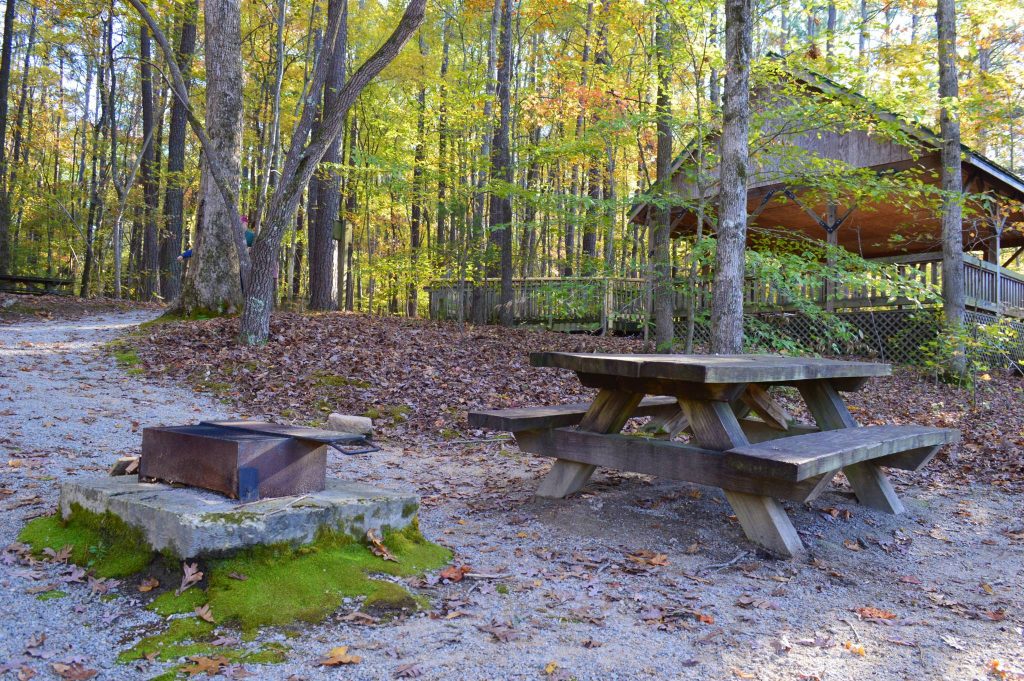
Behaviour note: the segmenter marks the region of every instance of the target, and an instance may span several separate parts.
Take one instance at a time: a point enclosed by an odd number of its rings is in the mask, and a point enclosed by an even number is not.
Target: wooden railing
[[[637,278],[601,277],[513,279],[512,309],[514,322],[570,330],[575,328],[608,329],[618,325],[642,324],[647,318],[649,292],[646,280]],[[967,308],[1024,318],[1024,276],[969,255],[964,255],[964,288]],[[435,281],[428,287],[431,319],[467,320],[474,323],[496,323],[500,318],[500,279],[486,279],[478,282]],[[803,300],[836,310],[889,309],[918,304],[909,298],[893,298],[881,282],[857,286],[807,284],[797,293]],[[896,266],[903,277],[917,281],[937,291],[941,291],[941,253],[927,253],[879,260]],[[792,310],[797,306],[768,282],[748,279],[744,287],[745,308],[750,312]],[[694,309],[700,313],[710,308],[711,294],[709,285],[703,284],[695,291]],[[685,286],[681,281],[677,283],[675,306],[676,316],[684,316],[689,308]]]

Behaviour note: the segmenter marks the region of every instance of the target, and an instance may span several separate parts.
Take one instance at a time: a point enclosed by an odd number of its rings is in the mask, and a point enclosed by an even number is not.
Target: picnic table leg
[[[641,394],[602,388],[579,425],[579,430],[601,433],[618,433],[633,413],[643,396]],[[562,498],[581,489],[590,478],[596,466],[561,458],[556,459],[550,471],[541,481],[535,496],[547,498]]]
[[[780,502],[774,497],[723,490],[746,536],[753,542],[781,556],[794,557],[804,552],[804,546]],[[687,400],[682,398],[678,401],[690,423],[697,443],[704,448],[724,451],[749,443],[731,406],[725,402]]]
[[[844,467],[843,470],[860,504],[873,509],[896,515],[904,512],[905,508],[896,493],[890,481],[880,466],[870,461],[866,461]],[[826,431],[860,426],[849,411],[843,399],[828,380],[800,382],[798,387],[819,428]]]

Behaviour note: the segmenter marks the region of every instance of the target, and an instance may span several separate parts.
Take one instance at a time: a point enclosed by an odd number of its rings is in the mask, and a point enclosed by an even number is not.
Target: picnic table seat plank
[[[468,414],[469,426],[476,428],[485,428],[498,431],[512,432],[542,428],[555,428],[576,425],[582,421],[590,405],[586,403],[572,403],[566,404],[536,407],[473,411]],[[674,412],[677,403],[674,397],[647,397],[642,399],[632,413],[632,417],[659,416],[668,408]]]
[[[794,482],[859,463],[908,451],[934,447],[956,441],[956,431],[915,425],[884,425],[823,431],[778,439],[731,449],[725,455],[728,464],[738,470],[762,477],[777,478]]]

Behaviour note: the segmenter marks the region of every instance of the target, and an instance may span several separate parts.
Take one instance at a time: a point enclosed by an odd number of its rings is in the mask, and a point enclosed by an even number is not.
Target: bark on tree
[[[142,123],[144,139],[149,140],[142,153],[141,172],[145,206],[144,213],[144,229],[142,250],[140,299],[148,302],[154,298],[158,290],[159,246],[156,219],[158,208],[159,182],[157,176],[156,145],[152,140],[154,134],[155,120],[151,56],[151,41],[148,29],[144,22],[140,25],[140,79],[142,106]]]
[[[410,254],[412,271],[407,290],[406,315],[414,319],[417,315],[417,303],[418,293],[416,283],[417,269],[420,253],[422,236],[425,230],[426,216],[426,191],[424,170],[426,147],[425,133],[426,121],[426,92],[425,71],[421,71],[421,82],[417,97],[418,114],[417,119],[417,140],[414,159],[412,189],[413,193],[410,218]],[[419,36],[419,48],[425,64],[428,53],[426,43],[421,29]]]
[[[394,32],[343,86],[336,101],[324,111],[323,124],[316,135],[309,135],[313,120],[313,107],[304,107],[292,139],[279,182],[270,200],[266,227],[256,241],[252,250],[253,271],[240,324],[240,341],[249,344],[263,344],[268,337],[273,289],[272,273],[284,232],[296,210],[303,192],[330,145],[343,129],[347,112],[359,94],[382,69],[394,60],[402,48],[423,21],[426,0],[411,0]],[[325,59],[318,62],[314,74],[312,91],[316,92],[326,82],[327,66]],[[328,27],[325,44],[333,44],[340,21]]]
[[[235,257],[238,207],[226,202],[224,193],[211,175],[211,157],[215,156],[231,193],[237,197],[240,181],[240,162],[242,135],[242,115],[241,0],[206,0],[204,14],[206,89],[206,132],[211,148],[206,150],[200,188],[204,198],[203,220],[196,236],[181,299],[183,309],[187,314],[199,311],[232,312],[241,308],[243,302],[239,259]]]
[[[9,274],[11,257],[10,240],[10,224],[11,216],[9,190],[7,182],[6,134],[8,123],[8,98],[10,79],[16,1],[7,0],[5,9],[2,45],[0,49],[0,275]]]
[[[335,277],[334,225],[339,216],[341,181],[341,174],[335,169],[321,169],[313,181],[316,186],[316,207],[310,231],[309,256],[308,260],[309,274],[310,310],[331,310],[337,307]],[[324,113],[334,103],[345,83],[348,5],[347,0],[331,0],[328,5],[328,20],[329,24],[336,13],[340,13],[340,23],[332,53],[329,73],[323,97],[323,109]],[[340,132],[331,143],[323,159],[324,163],[338,164],[341,160],[341,136]],[[323,122],[322,113],[314,132]]]
[[[656,193],[660,206],[656,212],[655,223],[651,228],[650,249],[651,294],[655,326],[655,345],[658,352],[670,352],[674,333],[673,324],[674,292],[670,259],[671,204],[672,188],[671,171],[672,159],[671,98],[671,66],[670,62],[671,46],[670,19],[667,8],[662,8],[658,14],[655,41],[658,82],[656,108],[657,122]]]
[[[741,352],[743,345],[743,296],[747,211],[748,138],[750,114],[749,97],[749,73],[752,43],[751,0],[726,0],[726,68],[723,107],[723,124],[720,155],[720,185],[715,276],[713,290],[711,348],[714,353],[732,354]]]
[[[956,13],[955,0],[938,0],[936,16],[937,24],[940,110],[941,158],[941,183],[943,191],[942,212],[942,242],[943,246],[942,279],[943,309],[947,329],[954,334],[964,324],[965,315],[963,245],[961,146],[959,117],[956,110],[959,93],[956,57]],[[950,359],[949,372],[962,376],[967,366],[961,346]]]
[[[494,133],[492,148],[492,177],[505,185],[498,194],[492,194],[490,201],[490,232],[499,238],[501,287],[499,302],[499,317],[502,325],[511,326],[513,322],[512,249],[512,207],[508,190],[513,181],[510,146],[512,44],[512,0],[502,0],[500,41],[497,76],[497,95],[499,107],[499,121]]]
[[[182,252],[184,216],[183,212],[184,198],[184,163],[185,159],[187,115],[184,102],[173,96],[168,136],[167,173],[164,207],[165,234],[161,244],[160,264],[161,274],[161,295],[166,302],[174,301],[180,296],[182,268],[176,257]],[[196,23],[198,12],[198,0],[192,0],[185,5],[176,57],[177,64],[185,80],[186,89],[191,85],[190,68],[196,44]]]

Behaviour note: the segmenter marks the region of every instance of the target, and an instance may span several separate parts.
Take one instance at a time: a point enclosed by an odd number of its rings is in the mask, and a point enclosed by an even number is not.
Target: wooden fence
[[[635,330],[646,321],[650,298],[648,285],[645,279],[612,277],[513,279],[512,311],[515,323],[561,330]],[[968,309],[1024,319],[1024,276],[969,255],[964,255],[964,286]],[[460,320],[481,324],[496,323],[500,315],[500,279],[487,279],[477,282],[435,281],[428,288],[430,317],[434,319]],[[900,309],[917,304],[914,300],[894,298],[886,294],[880,280],[877,285],[849,286],[821,283],[805,285],[798,293],[803,299],[836,311]],[[941,253],[926,253],[880,260],[896,266],[901,275],[941,291]],[[796,306],[769,282],[747,279],[744,290],[745,308],[751,313],[792,310]],[[681,280],[677,285],[675,308],[677,317],[684,317],[689,307],[688,294]],[[705,283],[695,291],[694,310],[704,313],[710,306],[710,289]]]

